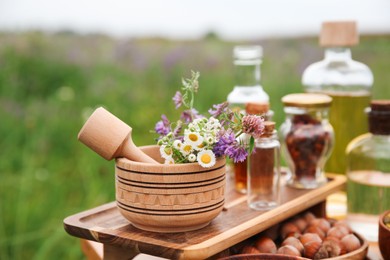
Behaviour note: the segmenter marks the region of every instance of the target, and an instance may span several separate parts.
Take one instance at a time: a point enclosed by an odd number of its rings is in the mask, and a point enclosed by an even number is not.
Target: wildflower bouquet
[[[177,91],[173,98],[176,108],[186,107],[178,121],[171,123],[165,115],[162,115],[161,120],[155,125],[155,132],[159,134],[158,143],[161,155],[165,160],[166,164],[188,163],[197,162],[202,166],[207,168],[212,167],[215,163],[217,158],[221,156],[226,156],[230,158],[235,162],[243,162],[251,151],[252,152],[254,145],[254,139],[259,137],[263,132],[264,126],[262,117],[255,115],[245,115],[239,112],[234,112],[229,109],[227,102],[215,105],[208,111],[210,115],[208,118],[202,115],[193,107],[195,94],[197,93],[199,86],[198,79],[200,75],[199,72],[192,72],[192,77],[189,79],[183,79],[181,91]],[[248,138],[239,138],[242,134],[246,134],[250,136],[248,141],[244,141]]]

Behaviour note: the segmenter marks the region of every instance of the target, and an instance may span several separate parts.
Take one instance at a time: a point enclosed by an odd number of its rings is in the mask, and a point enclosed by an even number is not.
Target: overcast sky
[[[226,39],[241,39],[258,38],[274,36],[318,35],[320,28],[321,22],[325,20],[357,20],[360,34],[385,33],[390,34],[390,0],[233,0],[111,0],[107,1],[99,0],[0,0],[0,30],[14,30],[37,29],[52,30],[69,29],[81,32],[101,32],[110,34],[114,36],[163,36],[173,38],[193,38],[201,36],[210,31],[215,31],[222,37]]]

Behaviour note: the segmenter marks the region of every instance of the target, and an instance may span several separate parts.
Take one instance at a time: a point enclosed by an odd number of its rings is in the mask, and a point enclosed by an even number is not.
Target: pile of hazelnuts
[[[256,254],[261,253],[282,254],[286,255],[304,257],[312,259],[322,259],[334,257],[345,254],[360,248],[361,244],[359,239],[353,233],[349,226],[343,221],[331,220],[323,218],[317,218],[310,212],[306,212],[284,222],[279,226],[278,231],[277,238],[273,240],[272,238],[262,233],[259,235],[251,245],[245,245],[241,250],[240,254]]]

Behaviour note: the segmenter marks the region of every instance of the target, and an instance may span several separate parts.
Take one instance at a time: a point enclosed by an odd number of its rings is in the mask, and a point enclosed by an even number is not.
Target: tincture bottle
[[[369,108],[366,109],[368,116],[369,132],[359,136],[352,140],[347,147],[346,153],[347,155],[347,220],[355,231],[364,233],[367,239],[371,241],[377,241],[378,235],[378,227],[379,215],[390,208],[390,100],[373,100]]]
[[[275,123],[270,121],[264,121],[265,128],[263,133],[259,138],[255,139],[255,144],[254,149],[248,160],[248,180],[247,185],[248,189],[247,200],[249,207],[256,210],[268,210],[280,205],[280,145],[275,128]]]
[[[260,84],[261,73],[260,66],[262,62],[263,48],[258,45],[243,45],[241,46],[236,46],[233,51],[233,58],[235,81],[233,91],[228,94],[227,100],[230,107],[233,111],[245,113],[249,110],[253,113],[259,114],[259,113],[264,115],[268,110],[269,104],[269,97]],[[247,160],[243,162],[235,163],[233,164],[235,183],[235,189],[241,193],[246,193],[247,187]],[[239,142],[246,142],[249,140],[247,135],[244,134],[239,137]],[[252,111],[254,107],[258,111],[256,112]]]
[[[367,132],[367,120],[364,110],[369,104],[371,97],[371,92],[373,81],[373,75],[369,67],[362,63],[353,60],[350,48],[358,44],[358,36],[356,23],[353,21],[344,21],[340,22],[323,22],[320,38],[320,45],[325,48],[325,56],[323,60],[312,64],[305,70],[302,77],[302,81],[306,92],[311,92],[327,94],[333,99],[329,117],[330,122],[334,129],[335,135],[335,146],[331,155],[325,167],[326,172],[331,172],[344,174],[346,166],[345,149],[347,145],[354,137]]]

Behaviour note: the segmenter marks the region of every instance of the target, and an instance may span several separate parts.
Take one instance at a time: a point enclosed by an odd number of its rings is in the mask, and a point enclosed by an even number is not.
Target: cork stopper
[[[359,44],[359,39],[357,29],[357,25],[355,21],[339,21],[335,22],[323,22],[320,37],[320,46],[327,47],[334,47],[353,46]]]
[[[383,135],[390,135],[390,100],[372,100],[369,108],[368,111],[369,131],[374,134]]]
[[[386,112],[390,113],[390,100],[372,100],[370,106],[371,107],[371,111],[375,111],[380,112],[378,111]]]
[[[247,103],[245,106],[245,110],[247,114],[250,114],[263,115],[267,113],[269,109],[269,103]]]
[[[262,137],[269,137],[273,135],[275,128],[275,122],[271,121],[264,121],[264,131],[262,135]]]
[[[329,96],[324,94],[306,93],[296,93],[294,94],[289,94],[283,97],[282,96],[282,101],[285,106],[299,107],[308,108],[312,108],[329,107],[333,99]]]

